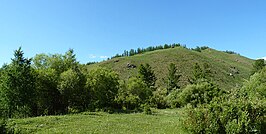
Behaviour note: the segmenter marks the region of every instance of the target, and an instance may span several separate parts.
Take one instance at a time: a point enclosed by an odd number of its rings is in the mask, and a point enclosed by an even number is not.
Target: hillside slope
[[[165,80],[167,76],[169,64],[172,63],[176,64],[179,74],[181,74],[180,83],[181,87],[183,87],[189,83],[189,80],[192,76],[192,71],[195,63],[199,63],[202,68],[204,64],[208,64],[212,73],[211,79],[221,87],[226,89],[235,87],[241,84],[243,80],[248,78],[250,74],[252,68],[253,60],[247,58],[236,54],[230,54],[212,49],[206,49],[200,52],[195,51],[180,47],[166,49],[153,51],[128,57],[121,57],[102,62],[96,64],[88,65],[86,69],[90,70],[98,66],[109,68],[119,73],[121,79],[126,80],[132,76],[136,76],[137,72],[137,68],[128,68],[127,64],[134,65],[137,67],[141,64],[149,63],[155,72],[157,79],[157,85],[163,87],[166,85]]]

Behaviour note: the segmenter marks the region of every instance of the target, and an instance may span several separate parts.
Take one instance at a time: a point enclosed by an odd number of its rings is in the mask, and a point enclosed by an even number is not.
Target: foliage
[[[265,133],[265,127],[264,129],[265,123],[265,102],[255,100],[250,100],[246,98],[240,97],[242,98],[232,98],[231,97],[224,99],[218,99],[210,104],[208,105],[201,105],[196,108],[191,107],[187,107],[185,111],[184,110],[185,116],[183,122],[184,127],[191,132],[196,133]]]
[[[1,97],[1,101],[0,103],[5,116],[8,117],[13,117],[17,116],[22,117],[35,115],[36,113],[35,97],[36,97],[35,85],[36,75],[34,71],[31,67],[31,59],[24,58],[23,56],[24,54],[20,47],[19,49],[14,52],[14,57],[11,64],[6,66],[4,69],[2,76],[1,85],[1,94],[0,92]]]
[[[86,85],[87,87],[91,92],[92,101],[93,101],[95,109],[96,108],[103,108],[114,107],[115,102],[114,101],[116,95],[117,95],[119,87],[119,79],[118,74],[108,69],[104,68],[98,68],[94,70],[93,70],[88,74],[87,79]]]
[[[72,109],[77,110],[85,110],[86,106],[89,101],[87,95],[88,97],[89,93],[85,88],[86,81],[85,80],[85,76],[82,75],[78,70],[70,69],[61,74],[60,77],[60,81],[58,86],[58,90],[59,90],[63,98],[63,102],[65,107],[69,109],[68,110]]]
[[[177,69],[175,64],[171,63],[169,66],[168,70],[169,74],[168,72],[167,86],[167,89],[169,93],[171,90],[180,88],[180,86],[178,84],[179,78],[182,76],[180,75],[175,74],[177,73]]]
[[[2,118],[0,116],[0,133],[6,133],[6,121]]]
[[[147,84],[148,87],[153,88],[154,88],[155,84],[155,83],[157,79],[154,72],[149,64],[144,64],[146,65],[141,64],[138,70],[138,77],[146,84]]]
[[[234,89],[230,91],[230,92],[212,100],[210,104],[199,105],[197,108],[190,106],[187,107],[184,113],[183,126],[189,131],[195,133],[260,133],[265,133],[266,131],[265,127],[266,123],[266,119],[265,118],[266,114],[265,79],[266,69],[264,69],[259,73],[257,73],[251,77],[249,81],[245,82],[243,88],[239,89]]]
[[[37,77],[36,83],[37,87],[36,86],[37,94],[37,105],[38,109],[37,111],[37,115],[50,115],[62,113],[64,112],[64,109],[62,100],[62,96],[57,88],[59,81],[59,77],[56,72],[55,69],[49,68],[44,68],[42,69],[38,69],[37,72],[38,76]]]
[[[116,102],[118,102],[123,108],[133,110],[137,110],[141,108],[141,105],[148,104],[151,98],[153,92],[155,88],[155,84],[156,78],[154,72],[151,68],[149,64],[143,65],[141,64],[138,71],[138,77],[134,77],[130,78],[126,84],[124,82],[120,87],[117,98],[116,97]]]
[[[200,52],[209,48],[210,47],[205,46],[199,47],[200,46],[196,46],[196,48],[192,48],[190,49],[198,52]]]
[[[156,46],[150,46],[146,48],[137,48],[136,50],[132,49],[128,50],[130,51],[124,50],[124,53],[120,55],[121,54],[116,54],[115,56],[111,57],[111,59],[119,57],[133,56],[134,55],[143,53],[157,50],[164,49],[172,48],[176,47],[180,47],[182,45],[178,44],[165,44],[163,47],[162,45]]]
[[[181,91],[180,89],[176,89],[174,90],[173,90],[167,95],[165,99],[166,99],[167,105],[168,107],[173,108],[180,108],[181,107],[178,97],[179,99],[179,95]]]
[[[255,61],[253,65],[253,69],[252,73],[254,74],[254,73],[259,71],[265,67],[266,66],[265,61],[264,59],[259,59],[255,60]]]
[[[238,53],[233,51],[227,50],[223,52],[230,54],[234,54],[239,55]]]
[[[193,72],[192,83],[197,83],[203,80],[204,79],[206,79],[206,75],[204,70],[202,69],[198,63],[195,63],[194,67],[193,68]]]
[[[185,88],[181,90],[180,94],[179,94],[177,99],[181,106],[184,106],[188,104],[192,105],[193,107],[197,107],[197,105],[202,104],[208,104],[212,99],[221,95],[222,95],[223,91],[216,85],[210,82],[200,82],[202,83],[192,84],[194,85],[189,85]]]
[[[169,107],[167,105],[167,97],[166,99],[168,92],[166,88],[157,88],[155,92],[154,90],[153,93],[150,102],[151,100],[151,106],[157,108],[161,109]]]
[[[131,110],[136,110],[140,109],[141,105],[147,103],[149,99],[152,94],[152,92],[150,88],[149,88],[145,82],[138,78],[132,77],[134,78],[130,78],[128,82],[125,86],[122,86],[119,90],[118,97],[117,95],[116,101],[125,108]]]

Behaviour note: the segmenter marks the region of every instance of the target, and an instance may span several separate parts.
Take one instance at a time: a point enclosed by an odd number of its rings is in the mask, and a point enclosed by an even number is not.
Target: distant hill
[[[87,69],[90,70],[98,66],[109,68],[117,72],[120,76],[120,78],[126,80],[132,76],[136,76],[137,72],[137,67],[141,64],[149,63],[154,70],[157,77],[157,85],[162,87],[166,87],[165,81],[168,71],[169,64],[172,63],[176,64],[179,74],[181,74],[180,83],[181,87],[183,87],[189,83],[189,79],[192,75],[193,66],[198,62],[203,68],[203,64],[208,64],[210,68],[211,74],[211,79],[221,87],[227,89],[235,87],[242,84],[243,80],[248,78],[252,69],[253,60],[239,55],[240,54],[230,54],[225,52],[219,51],[209,48],[205,49],[200,52],[193,50],[188,49],[180,46],[180,47],[171,48],[146,52],[145,53],[127,57],[121,57],[115,58],[95,64],[87,65]],[[135,64],[136,68],[133,68]]]

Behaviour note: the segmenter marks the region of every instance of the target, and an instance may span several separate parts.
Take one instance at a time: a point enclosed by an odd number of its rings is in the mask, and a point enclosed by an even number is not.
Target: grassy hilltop
[[[210,48],[203,50],[200,52],[181,47],[177,47],[166,49],[153,51],[135,55],[134,56],[113,58],[113,59],[98,63],[87,66],[88,71],[98,66],[109,68],[119,73],[121,79],[125,80],[137,74],[137,68],[128,68],[127,65],[128,63],[138,66],[141,64],[149,63],[154,70],[157,78],[157,86],[165,86],[165,80],[167,76],[169,64],[172,63],[176,64],[178,71],[181,75],[180,82],[181,88],[188,84],[189,80],[192,76],[192,71],[195,63],[199,63],[203,69],[203,64],[208,64],[210,68],[211,72],[211,79],[215,82],[220,86],[227,89],[234,87],[241,84],[244,79],[248,79],[252,68],[253,60],[236,54],[231,54],[215,50]]]

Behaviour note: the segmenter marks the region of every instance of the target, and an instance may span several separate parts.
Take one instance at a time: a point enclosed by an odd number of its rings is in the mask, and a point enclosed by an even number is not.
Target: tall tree
[[[100,108],[104,108],[113,107],[114,105],[115,98],[118,92],[119,86],[119,79],[118,74],[113,71],[110,70],[105,68],[98,68],[94,70],[93,70],[88,74],[87,79],[86,85],[87,87],[91,92],[92,96],[92,100],[94,104],[95,107]]]
[[[155,83],[157,79],[154,72],[149,64],[146,63],[145,65],[141,64],[138,71],[138,75],[140,79],[144,81],[147,85],[149,87],[154,87],[155,85]]]
[[[84,89],[86,83],[85,78],[82,74],[75,70],[71,69],[70,69],[66,71],[62,73],[61,72],[58,88],[63,98],[63,101],[65,108],[70,108],[64,110],[83,110],[86,108],[88,100],[87,99],[88,92],[86,92],[85,87]]]
[[[15,116],[30,116],[35,115],[36,110],[35,99],[35,91],[36,85],[35,87],[36,76],[34,71],[31,67],[31,59],[24,58],[24,54],[20,47],[19,49],[14,52],[14,58],[12,59],[12,63],[7,66],[4,71],[4,76],[2,76],[1,93],[1,103],[5,103],[5,106],[6,116],[10,117]]]
[[[206,78],[206,75],[204,71],[197,62],[196,64],[195,62],[195,64],[193,68],[193,78],[191,79],[193,79],[192,83],[196,83],[200,81],[201,80]]]
[[[175,64],[173,63],[172,62],[169,66],[168,71],[168,75],[167,88],[168,92],[172,90],[172,89],[176,89],[180,88],[178,85],[179,78],[182,76],[175,73],[177,73],[177,69]]]

